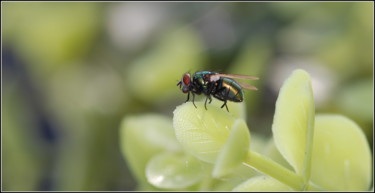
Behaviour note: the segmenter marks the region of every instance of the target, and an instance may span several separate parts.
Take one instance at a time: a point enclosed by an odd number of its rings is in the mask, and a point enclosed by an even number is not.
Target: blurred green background
[[[267,137],[271,136],[271,128],[275,104],[280,86],[293,69],[301,68],[307,71],[312,77],[317,113],[338,113],[348,116],[362,127],[372,148],[373,140],[373,28],[374,2],[368,2],[211,2],[141,2],[2,2],[2,186],[2,190],[134,190],[136,182],[120,152],[119,143],[119,128],[122,117],[152,112],[171,116],[176,106],[184,102],[187,98],[176,85],[183,73],[203,70],[259,76],[260,80],[250,82],[258,87],[259,91],[245,91],[248,119],[252,132]],[[203,101],[204,96],[195,98]]]

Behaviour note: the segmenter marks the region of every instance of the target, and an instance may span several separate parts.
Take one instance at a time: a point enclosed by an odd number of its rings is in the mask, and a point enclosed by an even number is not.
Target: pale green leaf
[[[290,164],[298,174],[304,173],[304,177],[308,178],[309,157],[311,156],[312,141],[313,133],[314,118],[315,108],[311,84],[309,75],[304,70],[295,70],[289,78],[284,83],[280,91],[277,101],[272,129],[274,136],[275,143],[278,149],[283,156]]]
[[[364,134],[357,124],[345,117],[340,115],[317,115],[316,117],[314,143],[313,145],[312,172],[311,180],[318,185],[330,191],[366,191],[370,188],[372,177],[372,168],[371,153],[369,145]]]
[[[214,167],[213,174],[212,172],[213,177],[219,178],[225,176],[239,166],[245,160],[247,153],[249,149],[250,141],[250,134],[247,126],[245,122],[241,119],[237,119],[232,127],[232,130],[228,139],[224,146],[219,154]]]
[[[233,189],[233,191],[238,192],[242,192],[249,191],[253,192],[270,191],[278,191],[276,192],[285,191],[294,191],[290,187],[268,176],[256,176],[242,183]]]
[[[179,153],[181,154],[171,153],[165,153],[154,156],[148,163],[146,169],[146,174],[148,182],[153,185],[159,188],[172,189],[180,189],[185,188],[194,184],[201,180],[203,176],[202,168],[199,160],[194,157],[190,155]]]
[[[190,102],[184,104],[177,107],[174,112],[173,123],[177,139],[187,151],[193,154],[198,158],[207,162],[214,163],[221,149],[227,140],[233,125],[239,113],[236,116],[231,113],[236,108],[232,108],[233,103],[228,102],[230,112],[227,112],[225,108],[220,108],[222,103],[219,103],[214,99],[211,104],[207,104],[207,111],[204,106],[204,102],[195,102],[197,108]]]
[[[135,116],[128,116],[124,118],[121,125],[120,134],[121,150],[126,161],[133,173],[139,181],[146,181],[145,170],[146,165],[149,159],[158,153],[165,151],[169,151],[178,152],[181,148],[175,137],[172,126],[172,121],[169,117],[153,114],[145,114],[147,115]]]

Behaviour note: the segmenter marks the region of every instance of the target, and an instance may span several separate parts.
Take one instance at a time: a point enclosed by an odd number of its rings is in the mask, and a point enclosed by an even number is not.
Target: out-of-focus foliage
[[[365,132],[369,145],[373,144],[373,2],[165,2],[2,2],[2,165],[2,190],[56,190],[60,191],[107,190],[163,190],[148,182],[145,170],[152,177],[167,162],[180,166],[171,169],[169,175],[176,174],[183,170],[181,163],[187,160],[195,164],[196,158],[184,153],[174,137],[172,125],[172,113],[176,107],[185,101],[186,97],[176,85],[183,73],[204,70],[259,76],[260,80],[250,82],[260,89],[256,92],[245,91],[245,104],[228,103],[230,111],[238,118],[245,120],[252,133],[250,143],[253,150],[267,156],[289,169],[293,168],[279,152],[270,136],[276,100],[282,83],[293,69],[302,68],[310,74],[315,103],[316,112],[341,114],[353,120]],[[210,164],[189,165],[191,174],[181,176],[180,190],[231,190],[237,186],[237,190],[245,190],[250,186],[261,188],[262,180],[272,183],[277,187],[282,187],[272,179],[261,176],[256,180],[246,181],[259,173],[242,165],[218,180],[208,176],[193,177],[198,166],[205,171],[214,169]],[[199,103],[204,97],[196,96],[198,113],[205,108]],[[218,165],[232,166],[235,161],[222,160]],[[225,167],[216,166],[218,173],[225,174]],[[162,181],[165,188],[171,187],[171,181]],[[214,101],[207,108],[212,109],[220,105]],[[232,143],[228,148],[241,146],[241,143]],[[167,154],[159,155],[164,150],[173,151]],[[149,153],[140,156],[136,151]],[[190,186],[198,179],[201,183]]]
[[[149,103],[154,103],[159,101],[164,98],[164,100],[176,98],[179,93],[176,90],[175,85],[171,84],[171,79],[161,75],[183,74],[188,70],[196,70],[198,66],[202,64],[202,44],[199,40],[196,33],[189,27],[181,27],[183,28],[173,29],[175,31],[165,31],[165,33],[155,48],[144,56],[131,63],[129,68],[126,69],[124,74],[125,82],[129,87],[129,92],[137,98]],[[144,89],[138,89],[140,88],[146,88]]]
[[[2,117],[2,136],[3,134],[2,142],[3,148],[2,155],[3,157],[2,162],[3,166],[2,173],[4,177],[3,183],[7,189],[16,189],[23,191],[35,189],[39,188],[39,182],[43,179],[43,175],[46,171],[46,158],[43,154],[48,153],[49,147],[39,139],[42,137],[33,132],[35,121],[35,117],[31,109],[30,105],[26,103],[24,97],[26,93],[19,89],[19,82],[15,82],[8,85],[3,88],[4,95],[2,95],[3,101],[7,101],[3,107],[3,112],[7,112]]]

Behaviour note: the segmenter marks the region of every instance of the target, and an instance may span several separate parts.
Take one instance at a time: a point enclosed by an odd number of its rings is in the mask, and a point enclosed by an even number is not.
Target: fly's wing
[[[215,75],[210,75],[210,80],[212,81],[216,81],[222,77],[236,79],[244,79],[253,80],[257,80],[260,78],[253,76],[244,75],[232,74],[213,74]],[[237,82],[242,88],[250,90],[259,90],[256,87],[251,85],[240,82]]]
[[[242,88],[250,90],[258,90],[256,87],[251,85],[240,82],[237,82]]]
[[[244,75],[232,74],[212,74],[214,75],[210,75],[210,79],[212,80],[213,79],[220,79],[218,78],[223,77],[235,79],[244,79],[253,80],[257,80],[260,78],[253,76]]]

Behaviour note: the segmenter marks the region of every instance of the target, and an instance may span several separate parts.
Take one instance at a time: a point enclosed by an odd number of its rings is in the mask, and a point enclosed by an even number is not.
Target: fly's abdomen
[[[232,79],[228,78],[222,78],[216,83],[218,83],[214,93],[213,94],[214,97],[218,99],[223,101],[227,100],[235,102],[241,102],[243,101],[243,97],[244,95],[241,86],[236,82]]]

